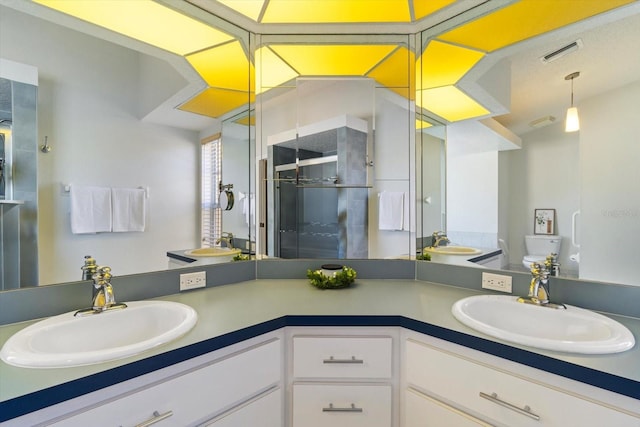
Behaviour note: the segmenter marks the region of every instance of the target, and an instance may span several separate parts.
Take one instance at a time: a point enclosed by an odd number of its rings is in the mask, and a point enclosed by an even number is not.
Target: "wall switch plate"
[[[206,287],[206,272],[202,271],[203,272],[196,272],[192,273],[180,274],[180,291],[191,290],[191,289],[202,288]]]
[[[512,293],[512,277],[507,275],[501,275],[492,273],[482,272],[482,288],[494,290],[508,293]]]

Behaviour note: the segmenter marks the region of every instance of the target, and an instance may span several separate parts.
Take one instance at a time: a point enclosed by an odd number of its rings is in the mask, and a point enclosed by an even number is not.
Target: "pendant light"
[[[573,80],[579,76],[581,72],[575,72],[565,76],[565,80],[571,80],[571,105],[567,111],[565,125],[565,132],[573,132],[578,131],[580,127],[579,122],[578,111],[576,107],[574,107],[573,84]]]

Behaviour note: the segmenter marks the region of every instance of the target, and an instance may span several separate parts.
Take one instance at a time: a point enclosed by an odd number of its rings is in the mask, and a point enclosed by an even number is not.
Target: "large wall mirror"
[[[431,65],[451,63],[450,49],[464,44],[437,38],[442,26],[415,34],[270,35],[244,30],[186,2],[174,6],[231,35],[211,58],[203,46],[199,51],[215,76],[238,76],[243,83],[229,80],[221,87],[212,87],[198,70],[199,59],[158,49],[62,15],[31,2],[0,3],[0,56],[38,68],[38,149],[46,135],[51,151],[37,153],[38,215],[38,281],[25,286],[80,280],[83,257],[90,254],[120,275],[166,269],[166,252],[200,247],[199,169],[200,141],[220,132],[225,151],[223,184],[234,183],[235,210],[223,214],[223,229],[245,240],[244,244],[267,258],[315,257],[346,258],[404,258],[414,256],[434,230],[448,231],[454,243],[505,248],[504,268],[516,270],[525,254],[524,235],[533,234],[534,209],[555,209],[555,232],[562,237],[561,271],[588,279],[635,284],[634,237],[639,232],[637,195],[634,160],[637,106],[631,99],[638,96],[637,62],[623,50],[606,50],[606,41],[639,40],[638,9],[633,7],[500,49],[483,56],[488,49],[473,48],[462,57],[472,65],[456,75],[453,83],[425,80],[440,69]],[[140,234],[72,235],[69,225],[69,184],[149,188],[147,231]],[[449,117],[444,104],[460,95],[442,90],[458,85],[464,93],[491,91],[506,107]],[[484,120],[493,114],[492,121],[517,135],[518,147],[478,149],[476,125],[496,129]],[[565,134],[561,122],[570,92],[563,75],[582,69],[575,88],[583,126],[579,133]],[[579,37],[582,48],[554,63],[542,64],[538,58]],[[229,108],[215,111],[215,119],[203,114],[212,99],[229,101]],[[547,128],[529,129],[527,123],[548,115],[557,118]],[[535,94],[554,93],[553,100],[538,100]],[[491,197],[474,198],[491,186]],[[615,163],[615,175],[602,167]],[[602,61],[602,52],[616,56]]]
[[[526,254],[525,235],[535,235],[535,209],[554,209],[554,224],[550,232],[561,240],[559,256],[561,276],[639,286],[640,270],[633,251],[640,228],[637,170],[632,159],[638,159],[638,122],[631,118],[640,112],[634,100],[640,91],[639,62],[624,49],[608,49],[612,44],[631,48],[640,38],[638,8],[540,37],[496,56],[493,64],[509,63],[511,78],[511,107],[508,113],[494,117],[496,123],[515,132],[519,137],[519,148],[494,131],[481,120],[452,123],[446,126],[447,229],[451,242],[467,246],[495,246],[504,250],[502,268],[508,271],[528,271],[523,262]],[[574,82],[575,100],[580,116],[580,132],[566,133],[563,120],[570,101],[571,86],[564,76],[578,70],[582,73]],[[561,58],[545,64],[540,58],[577,40],[579,47]],[[422,171],[423,179],[434,169],[428,168]],[[430,206],[423,204],[423,213]]]

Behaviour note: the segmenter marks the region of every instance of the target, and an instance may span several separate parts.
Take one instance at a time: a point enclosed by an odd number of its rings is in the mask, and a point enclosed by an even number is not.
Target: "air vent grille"
[[[549,63],[578,50],[578,49],[582,48],[583,44],[581,39],[579,39],[573,42],[572,42],[541,57],[540,58],[541,62],[545,63]]]

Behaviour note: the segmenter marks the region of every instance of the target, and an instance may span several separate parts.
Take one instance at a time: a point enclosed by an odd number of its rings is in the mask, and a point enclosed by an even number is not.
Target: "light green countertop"
[[[306,280],[273,280],[250,281],[198,290],[167,296],[160,299],[184,303],[195,308],[198,313],[198,324],[185,336],[169,344],[133,357],[105,363],[81,367],[53,369],[31,369],[12,367],[0,361],[0,402],[90,375],[152,356],[285,316],[300,315],[312,316],[335,315],[400,316],[497,342],[501,341],[480,334],[458,322],[451,314],[451,306],[456,300],[479,293],[472,290],[413,280],[357,280],[351,288],[336,290],[318,290],[309,285]],[[640,381],[640,350],[638,345],[627,352],[611,355],[576,355],[535,349],[509,344],[514,347],[635,381]],[[0,327],[0,346],[14,333],[36,321],[30,321]],[[640,319],[617,316],[610,316],[629,328],[636,337],[640,337]]]

